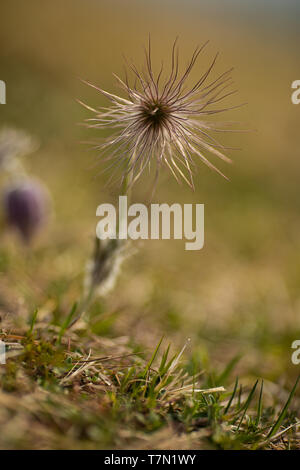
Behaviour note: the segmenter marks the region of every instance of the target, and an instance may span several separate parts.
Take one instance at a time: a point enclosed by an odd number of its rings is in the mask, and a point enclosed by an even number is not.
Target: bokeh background
[[[67,311],[80,292],[85,264],[91,253],[96,224],[95,208],[102,202],[116,201],[116,188],[105,188],[105,177],[95,175],[102,166],[94,166],[96,155],[80,142],[99,135],[79,125],[90,114],[75,101],[80,99],[93,106],[105,105],[105,98],[80,82],[81,77],[112,92],[119,90],[111,72],[123,75],[123,54],[141,65],[143,61],[143,48],[150,32],[155,67],[164,59],[169,60],[173,40],[179,35],[180,55],[183,65],[187,62],[194,48],[209,39],[210,43],[194,69],[192,78],[197,79],[217,51],[221,53],[214,74],[233,66],[239,93],[228,104],[236,104],[247,101],[247,106],[228,114],[226,118],[241,121],[243,127],[254,131],[227,136],[222,140],[242,149],[230,153],[235,163],[231,166],[218,165],[231,178],[229,183],[199,163],[194,194],[185,186],[178,186],[167,173],[161,176],[154,202],[189,202],[205,204],[205,248],[198,252],[184,251],[184,242],[161,241],[137,243],[137,252],[126,264],[116,288],[105,301],[97,301],[93,308],[95,316],[99,315],[98,332],[104,335],[128,335],[135,342],[151,349],[163,334],[177,346],[191,338],[190,354],[197,356],[205,367],[220,367],[237,354],[242,355],[236,371],[240,374],[293,383],[300,368],[291,363],[291,342],[300,338],[300,210],[299,187],[300,163],[299,108],[291,103],[291,82],[299,78],[299,3],[295,1],[151,0],[50,0],[10,0],[1,3],[0,28],[0,78],[7,83],[7,104],[0,107],[1,126],[7,125],[26,130],[38,140],[40,149],[23,159],[28,171],[45,182],[52,195],[55,215],[30,254],[10,232],[2,231],[0,249],[0,299],[2,312],[18,317],[27,315],[37,306],[46,312]],[[134,192],[135,201],[147,202],[143,181]]]

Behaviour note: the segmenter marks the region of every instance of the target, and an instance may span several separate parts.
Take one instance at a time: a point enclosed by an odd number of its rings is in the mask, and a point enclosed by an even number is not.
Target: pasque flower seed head
[[[200,76],[194,85],[186,90],[187,80],[197,60],[207,43],[195,50],[184,72],[180,75],[179,67],[177,41],[174,42],[171,57],[171,72],[163,79],[163,66],[155,76],[152,66],[150,41],[146,53],[146,70],[141,72],[132,64],[128,64],[135,77],[135,85],[129,85],[127,75],[125,81],[115,76],[127,94],[126,98],[112,94],[87,82],[84,82],[101,92],[111,103],[111,107],[95,109],[84,104],[84,106],[95,113],[95,117],[86,119],[87,126],[98,129],[112,128],[114,133],[96,148],[101,151],[100,158],[109,164],[107,168],[113,168],[112,178],[117,169],[121,168],[122,178],[131,175],[130,181],[133,185],[148,166],[155,162],[156,166],[156,182],[162,165],[167,166],[178,182],[183,179],[193,188],[193,176],[195,165],[195,157],[219,173],[224,176],[207,158],[207,153],[212,154],[227,162],[232,161],[223,153],[226,148],[213,138],[210,131],[221,131],[219,124],[206,120],[208,116],[221,113],[239,106],[219,107],[217,104],[237,91],[230,89],[233,83],[230,74],[232,69],[226,71],[214,79],[210,79],[218,54],[214,58],[209,66]]]

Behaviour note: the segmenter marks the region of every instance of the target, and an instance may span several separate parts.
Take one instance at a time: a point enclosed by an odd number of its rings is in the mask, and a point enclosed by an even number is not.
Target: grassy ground
[[[97,335],[84,328],[64,335],[64,325],[45,325],[37,320],[38,313],[33,315],[30,326],[24,336],[13,334],[1,335],[6,342],[13,341],[23,346],[22,352],[11,350],[5,370],[1,369],[1,407],[0,420],[2,431],[1,448],[62,449],[110,449],[114,448],[133,449],[287,449],[299,448],[296,432],[297,415],[289,407],[296,389],[297,382],[289,395],[280,387],[258,380],[252,385],[241,384],[237,377],[233,390],[226,391],[222,384],[230,383],[229,376],[238,358],[233,359],[219,374],[216,370],[206,373],[194,359],[183,361],[186,344],[179,353],[170,354],[170,347],[162,346],[162,339],[148,359],[143,346],[130,344],[127,337],[110,338]]]
[[[40,142],[39,150],[23,159],[27,172],[45,181],[53,198],[54,216],[32,249],[25,248],[14,234],[2,227],[0,253],[0,333],[5,342],[21,344],[22,349],[9,351],[7,366],[0,366],[0,448],[200,448],[250,449],[261,448],[299,448],[299,387],[294,389],[300,369],[291,362],[291,343],[300,338],[299,293],[300,272],[299,173],[299,109],[290,102],[290,83],[298,77],[294,21],[286,29],[276,16],[247,16],[242,11],[200,10],[195,6],[175,6],[170,17],[168,1],[159,7],[133,2],[131,11],[120,2],[117,15],[110,2],[103,1],[100,8],[95,2],[50,2],[41,9],[40,2],[11,0],[3,9],[0,21],[1,77],[7,84],[7,105],[1,107],[1,124],[24,128]],[[221,168],[231,179],[230,184],[201,166],[194,193],[163,176],[157,190],[155,202],[205,202],[205,248],[196,254],[184,250],[183,241],[154,241],[135,244],[136,252],[125,264],[115,290],[104,299],[95,299],[82,321],[69,328],[74,305],[80,301],[86,263],[91,254],[96,223],[95,211],[100,202],[116,201],[116,191],[104,188],[104,177],[93,178],[92,157],[79,142],[93,135],[76,124],[87,116],[74,99],[79,98],[95,106],[107,104],[94,92],[85,88],[75,77],[85,78],[115,92],[111,71],[122,73],[121,52],[140,60],[146,32],[152,33],[154,55],[159,63],[161,57],[168,56],[174,37],[179,33],[183,63],[195,45],[209,38],[213,41],[203,67],[217,49],[223,48],[217,71],[236,65],[235,77],[240,89],[238,101],[248,101],[248,106],[227,118],[243,121],[257,132],[229,137],[227,141],[243,149],[233,154],[234,166]],[[133,195],[136,201],[147,202],[142,182]]]

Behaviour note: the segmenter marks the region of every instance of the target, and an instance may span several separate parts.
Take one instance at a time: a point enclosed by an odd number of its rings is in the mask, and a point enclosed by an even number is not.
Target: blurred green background
[[[92,106],[106,105],[105,98],[79,81],[80,77],[114,93],[118,90],[112,72],[123,75],[123,54],[139,65],[143,63],[143,48],[150,32],[154,64],[159,67],[161,59],[169,59],[174,38],[179,35],[180,57],[184,66],[195,47],[209,39],[209,46],[194,68],[192,78],[197,79],[217,51],[221,53],[214,74],[220,73],[232,66],[239,93],[231,104],[247,101],[248,105],[219,119],[235,119],[254,132],[243,134],[232,134],[222,140],[242,149],[230,153],[235,165],[220,167],[230,179],[229,183],[199,163],[195,193],[173,181],[167,172],[161,176],[154,202],[189,202],[205,204],[205,248],[198,252],[185,252],[183,242],[161,241],[137,243],[138,251],[126,264],[119,282],[102,307],[107,331],[114,322],[113,335],[124,334],[151,348],[163,333],[177,344],[183,344],[189,336],[192,340],[190,350],[209,368],[209,361],[220,366],[237,354],[243,354],[238,367],[240,373],[276,380],[283,375],[292,384],[300,369],[291,363],[291,342],[300,338],[300,275],[299,122],[300,108],[291,103],[291,82],[299,78],[299,8],[296,2],[199,1],[89,0],[9,0],[1,4],[0,29],[0,78],[7,84],[7,104],[0,107],[1,124],[25,129],[40,142],[39,150],[23,159],[27,169],[46,183],[53,197],[55,216],[29,257],[15,237],[3,232],[0,250],[0,293],[2,310],[25,316],[37,305],[51,311],[59,305],[67,311],[79,292],[85,264],[91,252],[96,223],[95,209],[100,203],[116,200],[117,191],[105,189],[103,176],[95,177],[95,154],[79,142],[99,135],[79,125],[89,114],[76,101],[77,97]],[[147,202],[143,182],[134,191],[135,201]]]

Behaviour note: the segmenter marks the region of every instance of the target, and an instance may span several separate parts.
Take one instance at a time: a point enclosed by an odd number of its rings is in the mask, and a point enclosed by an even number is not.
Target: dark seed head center
[[[143,115],[145,120],[147,124],[151,124],[154,128],[159,128],[157,127],[162,126],[164,122],[168,119],[170,112],[167,106],[161,102],[157,101],[157,102],[148,103],[144,105],[143,110]]]

